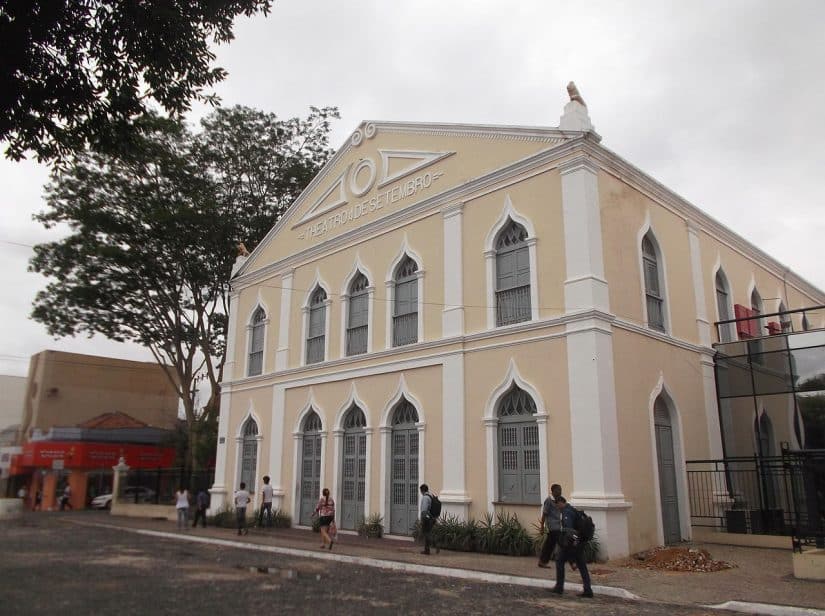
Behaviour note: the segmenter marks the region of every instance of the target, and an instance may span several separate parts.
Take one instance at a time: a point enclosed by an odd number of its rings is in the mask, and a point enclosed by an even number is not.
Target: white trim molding
[[[649,396],[648,411],[649,427],[651,443],[651,467],[653,471],[653,481],[657,530],[657,539],[660,545],[664,545],[663,515],[661,505],[661,495],[658,462],[658,452],[656,440],[654,407],[657,399],[662,396],[670,418],[672,432],[679,519],[680,539],[686,541],[690,541],[692,532],[687,481],[687,472],[684,452],[685,452],[681,414],[673,397],[670,393],[664,381],[664,375],[660,372],[658,382]]]
[[[482,420],[484,424],[486,437],[487,499],[487,508],[490,513],[495,513],[495,503],[499,501],[498,461],[498,407],[502,398],[514,384],[529,394],[535,403],[537,411],[534,415],[538,428],[540,463],[540,483],[542,491],[548,484],[549,471],[548,466],[548,448],[546,424],[548,419],[548,415],[544,401],[537,387],[523,378],[518,369],[515,360],[511,356],[506,374],[498,386],[494,388],[488,396]],[[540,507],[541,502],[535,504]]]
[[[485,239],[484,252],[487,286],[486,292],[487,308],[487,329],[496,329],[496,238],[510,219],[525,228],[528,236],[526,242],[530,267],[530,281],[531,321],[537,321],[539,316],[537,237],[532,222],[514,208],[509,194],[506,193],[500,216],[489,230]]]
[[[404,234],[400,249],[396,256],[391,262],[387,272],[385,282],[387,302],[386,309],[386,328],[385,349],[393,349],[393,313],[395,298],[395,272],[405,256],[409,256],[417,264],[417,273],[416,271],[418,300],[417,307],[417,343],[424,343],[424,279],[425,271],[423,267],[423,261],[420,255],[410,247],[406,233]]]

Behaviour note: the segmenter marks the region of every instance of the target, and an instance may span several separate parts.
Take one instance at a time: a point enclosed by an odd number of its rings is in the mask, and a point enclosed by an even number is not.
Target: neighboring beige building
[[[5,375],[0,375],[0,431],[10,427],[19,425],[22,419],[27,379],[24,377]]]
[[[487,512],[512,511],[529,527],[551,482],[561,483],[568,498],[591,514],[610,558],[691,535],[685,460],[722,457],[713,365],[714,322],[733,317],[734,306],[764,297],[763,313],[825,303],[824,293],[600,144],[583,103],[570,101],[557,128],[364,121],[238,270],[234,279],[225,378],[223,386],[213,507],[229,504],[232,492],[243,479],[259,499],[259,477],[270,474],[278,505],[291,513],[297,524],[307,524],[321,488],[329,487],[338,504],[340,527],[353,529],[362,516],[379,512],[389,533],[406,536],[417,516],[418,484],[425,481],[440,495],[446,513],[478,518]]]
[[[123,413],[152,427],[167,429],[173,428],[177,419],[178,397],[163,369],[155,362],[141,362],[49,350],[32,355],[29,368],[28,385],[21,425],[23,435],[28,439],[37,431],[45,432],[54,427],[73,427],[105,413]]]

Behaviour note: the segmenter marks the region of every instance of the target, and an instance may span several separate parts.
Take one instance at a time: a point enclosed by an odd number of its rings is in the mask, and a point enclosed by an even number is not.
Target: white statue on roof
[[[564,112],[560,119],[559,128],[563,130],[587,132],[595,130],[590,119],[587,107],[577,87],[572,80],[567,84],[567,89],[570,100],[564,107]]]

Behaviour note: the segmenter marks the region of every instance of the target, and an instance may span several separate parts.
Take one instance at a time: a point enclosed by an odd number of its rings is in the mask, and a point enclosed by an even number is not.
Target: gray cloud
[[[579,85],[604,144],[821,288],[825,288],[819,243],[825,235],[821,178],[825,163],[825,82],[822,78],[825,43],[819,31],[825,20],[825,2],[811,1],[587,2],[409,2],[355,1],[351,2],[279,0],[270,17],[238,21],[234,43],[217,49],[219,62],[231,75],[217,90],[226,104],[246,104],[288,116],[305,113],[309,105],[339,105],[343,118],[335,127],[333,142],[339,145],[361,119],[556,125],[566,99],[565,84],[572,78]],[[41,282],[26,269],[19,247],[1,243],[3,287],[14,290],[0,301],[5,353],[25,356],[52,344],[37,325],[26,321],[27,306]],[[4,189],[0,220],[0,239],[30,243],[50,237],[29,219],[38,208],[45,173],[32,164],[1,163],[0,168]],[[60,341],[58,347],[78,345],[92,353],[104,348],[96,342]],[[106,344],[106,351],[132,357],[145,352]],[[207,111],[198,105],[191,116],[195,120]],[[9,367],[0,358],[0,372]]]

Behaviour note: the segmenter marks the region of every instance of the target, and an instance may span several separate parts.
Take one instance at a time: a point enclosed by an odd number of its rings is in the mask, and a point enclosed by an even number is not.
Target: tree
[[[330,154],[328,146],[329,118],[337,116],[335,108],[313,109],[307,119],[278,120],[274,115],[244,108],[217,111],[203,123],[203,131],[195,136],[181,121],[150,115],[138,121],[135,145],[127,154],[89,152],[76,156],[67,168],[54,170],[45,194],[49,209],[35,217],[47,227],[66,223],[72,233],[63,240],[37,246],[29,268],[50,277],[50,283],[36,296],[32,317],[45,324],[51,335],[101,334],[113,340],[137,342],[147,347],[166,371],[182,402],[187,422],[189,467],[200,468],[217,426],[219,390],[225,356],[226,316],[230,274],[239,240],[253,248],[282,214],[290,199],[317,171]],[[210,144],[220,142],[221,128],[247,135],[219,153],[212,152]],[[196,406],[198,380],[208,379],[213,395],[203,409]],[[248,165],[246,156],[260,157],[261,168]],[[265,162],[278,161],[281,167]]]
[[[89,145],[99,148],[121,146],[132,138],[132,122],[155,104],[175,116],[187,111],[193,99],[215,102],[214,95],[203,92],[226,77],[225,70],[212,66],[215,56],[208,44],[233,40],[233,21],[238,15],[268,14],[272,0],[144,0],[140,1],[94,0],[16,1],[0,0],[0,39],[3,43],[3,55],[0,64],[0,140],[8,142],[6,157],[19,160],[32,150],[39,161],[60,161]]]

